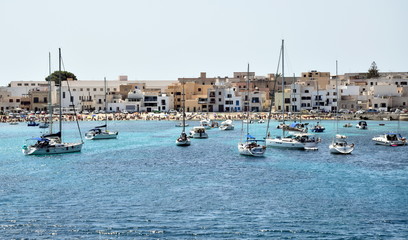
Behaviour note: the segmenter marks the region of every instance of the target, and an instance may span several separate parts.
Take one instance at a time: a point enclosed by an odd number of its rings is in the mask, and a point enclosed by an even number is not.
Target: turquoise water
[[[387,147],[374,145],[370,140],[375,134],[397,130],[397,122],[384,122],[386,126],[380,126],[374,121],[368,121],[369,130],[340,127],[341,132],[349,136],[349,141],[357,144],[352,156],[333,155],[328,152],[328,146],[334,133],[334,122],[322,121],[327,132],[318,134],[323,140],[318,151],[303,151],[268,149],[264,158],[253,158],[238,155],[236,144],[240,138],[240,123],[235,122],[235,131],[208,130],[209,139],[193,139],[191,147],[175,147],[175,140],[182,129],[174,127],[176,122],[160,121],[124,121],[111,124],[113,130],[119,130],[118,140],[85,141],[82,153],[48,156],[25,156],[20,152],[25,139],[39,135],[41,129],[20,124],[15,126],[0,123],[0,238],[73,239],[135,239],[302,239],[408,239],[408,147]],[[65,123],[67,141],[79,140],[73,123]],[[252,124],[250,134],[260,137],[264,135],[266,124]],[[81,128],[86,130],[100,123],[94,122],[80,122]],[[402,122],[400,130],[404,136],[408,136],[408,122]],[[279,130],[273,129],[271,135],[278,134]],[[191,127],[199,122],[189,122]]]

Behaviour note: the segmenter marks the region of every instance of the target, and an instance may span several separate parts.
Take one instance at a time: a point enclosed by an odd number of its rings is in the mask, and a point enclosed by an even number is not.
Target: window
[[[38,103],[39,102],[39,98],[38,97],[34,97],[33,100],[34,103]]]
[[[201,92],[201,88],[198,88],[198,92]]]
[[[20,102],[20,99],[16,99],[16,102]],[[405,104],[404,103],[404,105],[405,105]]]
[[[22,86],[22,84],[20,83],[18,83],[17,86]]]
[[[12,103],[13,101],[13,99],[9,99],[9,102]]]
[[[219,95],[222,95],[222,92],[219,92]]]
[[[227,94],[227,98],[232,98],[232,94]]]
[[[90,88],[87,88],[87,91],[90,91]]]
[[[76,91],[75,87],[73,90],[74,91]]]
[[[220,102],[223,100],[220,98],[217,100]]]
[[[29,84],[27,83],[25,83],[24,86],[29,86]]]
[[[100,91],[104,91],[103,88],[100,88]]]
[[[305,93],[309,93],[309,90],[305,90]]]
[[[35,83],[31,83],[31,86],[35,86],[36,84]]]
[[[95,88],[93,88],[93,91],[97,91],[97,89]]]
[[[236,106],[239,106],[240,105],[239,100],[236,100]]]
[[[83,88],[80,88],[80,91],[83,91]]]
[[[161,105],[166,105],[166,100],[164,99],[161,100]]]
[[[72,96],[70,96],[70,101],[73,102],[74,101],[74,97]]]
[[[62,96],[63,94],[62,98],[65,98],[65,92],[62,92]]]
[[[296,89],[293,89],[292,92],[295,93],[296,93]]]

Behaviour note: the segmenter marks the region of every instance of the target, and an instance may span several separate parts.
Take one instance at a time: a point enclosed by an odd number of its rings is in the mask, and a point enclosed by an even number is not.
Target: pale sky
[[[339,60],[339,73],[352,72],[366,72],[374,60],[381,71],[408,71],[408,1],[404,0],[222,0],[16,0],[0,0],[0,86],[6,86],[10,81],[25,80],[43,80],[48,74],[48,52],[52,53],[52,70],[58,70],[57,55],[61,46],[66,70],[74,73],[81,80],[117,79],[119,75],[128,75],[130,80],[175,80],[180,77],[198,77],[200,72],[207,72],[207,76],[232,76],[232,72],[245,71],[248,62],[258,76],[276,72],[281,40],[285,38],[286,76],[312,70],[335,72],[335,61]]]

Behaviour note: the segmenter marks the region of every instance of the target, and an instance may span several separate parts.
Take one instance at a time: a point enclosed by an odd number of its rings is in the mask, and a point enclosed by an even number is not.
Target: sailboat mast
[[[52,112],[53,114],[52,104],[51,95],[52,97],[51,80],[51,54],[49,51],[49,78],[50,78],[48,82],[48,105],[49,123],[49,134],[52,134]]]
[[[284,118],[285,112],[285,104],[284,89],[285,83],[284,85],[285,80],[284,71],[284,41],[282,38],[282,111],[283,123],[285,123],[285,116]]]
[[[282,50],[281,48],[282,56],[282,112],[283,124],[285,124],[285,105],[284,90],[285,86],[284,81],[285,83],[284,68],[284,39],[282,39]],[[285,130],[283,129],[282,128],[283,132],[283,137],[285,137]]]
[[[104,82],[105,98],[105,130],[107,130],[107,88],[106,77],[104,77]]]
[[[250,108],[249,91],[249,64],[248,62],[247,73],[247,104],[248,102],[247,107],[247,139],[248,141],[249,129],[249,120],[250,122],[249,117],[250,111],[249,107]]]
[[[183,115],[182,117],[183,131],[182,131],[184,134],[185,130],[185,91],[184,87],[185,83],[183,80],[182,91],[182,98],[183,102],[182,107],[183,109],[182,113]],[[208,106],[207,104],[207,108],[208,110]]]
[[[61,143],[62,141],[62,88],[61,65],[61,48],[59,48],[59,131],[61,135]]]
[[[339,92],[338,94],[338,62],[336,59],[336,82],[335,80],[336,84],[336,112],[335,110],[336,116],[336,134],[338,134],[338,109],[339,105],[338,96]]]

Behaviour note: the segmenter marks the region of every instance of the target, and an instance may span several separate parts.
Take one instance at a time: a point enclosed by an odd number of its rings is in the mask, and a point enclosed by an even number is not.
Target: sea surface
[[[20,149],[27,138],[39,136],[42,130],[22,123],[16,125],[0,124],[0,239],[408,239],[408,146],[392,147],[374,145],[370,138],[380,133],[397,131],[398,125],[403,136],[408,136],[408,122],[385,121],[385,126],[380,126],[378,121],[368,121],[369,129],[343,128],[344,121],[339,123],[339,133],[346,134],[357,147],[351,155],[334,155],[329,153],[328,147],[336,131],[334,121],[322,121],[327,131],[315,134],[323,139],[317,151],[282,150],[268,148],[264,158],[245,157],[238,154],[237,145],[241,137],[241,122],[235,121],[235,131],[208,130],[209,139],[193,139],[190,147],[176,147],[175,142],[181,131],[173,121],[117,121],[109,124],[111,130],[119,130],[119,137],[115,140],[85,141],[82,152],[49,156],[24,156]],[[64,123],[64,141],[80,141],[74,122]],[[262,138],[266,132],[266,124],[250,124],[250,134]],[[99,122],[80,122],[83,136],[86,130],[103,123]],[[271,122],[271,135],[278,135],[277,122]],[[190,120],[190,127],[199,124]]]

